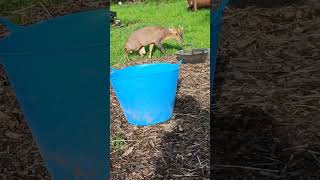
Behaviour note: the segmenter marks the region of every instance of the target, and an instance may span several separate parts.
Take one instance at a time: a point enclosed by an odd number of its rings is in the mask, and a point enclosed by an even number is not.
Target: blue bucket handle
[[[2,17],[0,17],[0,24],[4,25],[7,29],[8,27],[9,32],[10,30],[12,34],[13,33],[17,32],[23,28],[22,26],[17,25]]]

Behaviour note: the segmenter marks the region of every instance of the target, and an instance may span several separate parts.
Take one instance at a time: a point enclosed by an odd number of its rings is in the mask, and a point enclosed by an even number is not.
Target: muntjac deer
[[[169,28],[165,28],[158,26],[149,26],[140,29],[132,33],[128,39],[124,47],[124,48],[127,60],[128,58],[128,53],[131,53],[135,51],[139,51],[139,54],[142,56],[146,54],[145,47],[149,45],[149,58],[151,58],[154,45],[155,45],[159,48],[162,53],[166,54],[162,44],[165,40],[171,39],[175,39],[177,42],[182,43],[183,41],[183,29],[180,25],[178,29],[173,27]]]

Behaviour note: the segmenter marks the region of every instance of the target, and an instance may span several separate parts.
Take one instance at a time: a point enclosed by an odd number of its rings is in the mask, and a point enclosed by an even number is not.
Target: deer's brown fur
[[[163,42],[169,39],[175,39],[177,42],[182,43],[183,41],[183,28],[179,26],[179,28],[175,28],[173,27],[169,28],[165,28],[158,26],[148,26],[137,30],[130,35],[124,47],[124,48],[126,55],[127,59],[128,57],[128,53],[131,53],[135,51],[139,51],[139,54],[142,56],[146,54],[145,47],[149,45],[149,58],[151,58],[152,52],[154,45],[155,45],[159,48],[162,53],[166,53],[162,45]]]

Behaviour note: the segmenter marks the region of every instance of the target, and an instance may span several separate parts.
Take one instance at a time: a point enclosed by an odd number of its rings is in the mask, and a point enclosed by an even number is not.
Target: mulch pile
[[[209,136],[210,124],[210,74],[209,70],[210,66],[209,62],[198,64],[183,64],[180,71],[178,91],[174,113],[174,117],[168,122],[154,126],[138,127],[128,124],[121,110],[112,88],[110,89],[111,95],[110,99],[111,103],[110,117],[111,121],[111,148],[115,147],[114,144],[121,137],[125,142],[120,149],[111,149],[111,166],[112,179],[177,179],[183,178],[192,179],[198,179],[209,178],[210,162]],[[176,57],[170,56],[156,60],[162,62],[166,62],[177,63]],[[124,66],[145,63],[153,63],[152,59],[132,62]]]
[[[216,103],[212,105],[215,112],[211,114],[213,124],[211,137],[214,141],[211,145],[214,153],[213,157],[212,176],[218,179],[320,179],[320,50],[320,1],[306,1],[293,4],[269,8],[246,7],[242,9],[234,7],[226,10],[224,20],[220,50],[217,61],[215,79],[215,93]]]

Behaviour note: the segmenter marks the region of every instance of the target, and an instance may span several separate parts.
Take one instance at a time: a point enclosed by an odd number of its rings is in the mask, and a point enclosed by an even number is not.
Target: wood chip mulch
[[[215,80],[215,92],[216,102],[213,106],[212,120],[212,140],[213,157],[212,176],[216,179],[292,179],[320,179],[320,94],[320,1],[305,1],[297,3],[292,3],[288,5],[268,8],[247,7],[243,9],[234,7],[226,10],[221,37],[221,47],[217,61]]]

